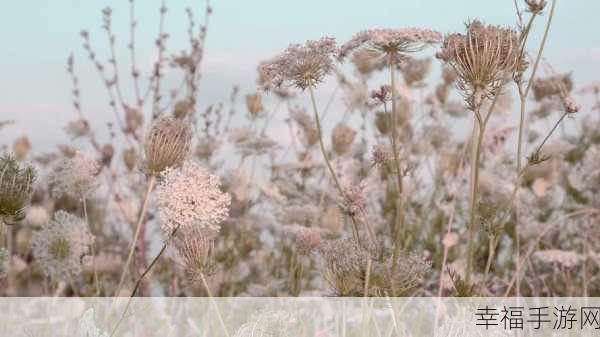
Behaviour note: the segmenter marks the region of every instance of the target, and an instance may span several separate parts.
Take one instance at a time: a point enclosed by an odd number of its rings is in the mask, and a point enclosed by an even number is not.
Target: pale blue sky
[[[366,28],[415,26],[431,28],[444,32],[461,31],[464,21],[470,18],[480,18],[490,23],[512,25],[515,21],[513,0],[371,0],[367,1],[315,0],[292,1],[276,0],[212,0],[214,11],[209,29],[202,86],[201,101],[211,103],[222,100],[228,95],[233,84],[240,84],[243,92],[253,91],[256,64],[285,48],[290,43],[319,38],[324,35],[334,36],[342,43],[358,31]],[[113,115],[106,108],[106,94],[102,89],[80,46],[79,30],[88,28],[100,53],[105,51],[105,36],[101,34],[101,8],[109,6],[114,9],[115,31],[121,43],[120,58],[127,58],[126,42],[128,25],[128,0],[19,0],[4,2],[0,17],[0,120],[15,119],[18,124],[0,131],[0,143],[8,143],[22,134],[28,134],[35,144],[46,146],[68,140],[61,129],[74,114],[70,104],[70,83],[65,71],[65,61],[70,52],[75,52],[82,88],[83,105],[91,120],[108,121]],[[577,84],[600,79],[600,24],[598,20],[600,0],[558,0],[557,11],[545,55],[558,71],[573,71]],[[149,65],[155,52],[152,44],[156,34],[159,0],[137,0],[139,27],[139,58],[142,65]],[[169,43],[172,51],[178,51],[185,42],[186,23],[184,9],[191,5],[201,14],[205,1],[171,0],[166,2],[170,9],[167,19],[167,30],[172,34]],[[536,36],[542,35],[538,29]]]

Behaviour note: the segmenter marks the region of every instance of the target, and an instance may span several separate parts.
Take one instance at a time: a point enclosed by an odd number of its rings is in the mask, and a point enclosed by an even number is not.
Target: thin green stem
[[[147,210],[149,204],[149,200],[150,194],[153,188],[156,181],[156,176],[151,176],[149,180],[147,190],[145,194],[142,209],[139,216],[134,235],[133,239],[130,245],[128,256],[123,270],[121,274],[119,283],[116,291],[114,296],[118,296],[121,290],[135,251],[135,247],[139,238],[142,226]]]
[[[129,297],[125,308],[123,313],[115,326],[112,331],[110,337],[114,336],[118,328],[124,319],[128,311],[130,306],[133,299],[136,295],[138,290],[141,285],[144,278],[150,271],[158,261],[165,251],[170,241],[174,237],[178,230],[180,226],[176,226],[167,238],[159,252],[140,276],[136,282],[134,287]]]
[[[324,145],[321,125],[315,98],[314,94],[314,90],[312,85],[308,86],[316,124],[320,148],[324,160],[336,187],[342,197],[346,194],[345,193],[330,162]],[[355,236],[355,240],[358,242],[359,239],[358,234],[358,230],[355,218],[352,215],[353,232]]]

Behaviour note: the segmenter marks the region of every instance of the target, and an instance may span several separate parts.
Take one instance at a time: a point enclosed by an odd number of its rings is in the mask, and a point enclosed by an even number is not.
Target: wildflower
[[[363,31],[358,33],[349,41],[340,47],[337,54],[338,59],[342,60],[349,55],[357,50],[365,50],[370,54],[371,58],[376,59],[387,56],[391,56],[397,59],[393,62],[397,64],[400,59],[404,57],[402,54],[421,50],[430,44],[439,43],[442,39],[442,35],[438,32],[426,29],[410,28],[402,29],[375,29]]]
[[[346,189],[344,195],[342,203],[342,208],[348,215],[353,216],[365,210],[366,204],[363,194],[363,191],[366,187],[364,183],[359,183],[361,184],[351,186]]]
[[[157,189],[156,194],[160,215],[163,221],[162,228],[167,233],[171,233],[177,228],[181,227],[182,229],[195,228],[217,232],[220,228],[220,223],[228,217],[231,198],[228,193],[223,193],[220,189],[220,181],[219,177],[208,173],[205,169],[193,161],[187,161],[178,169],[169,167],[161,174],[162,180]]]
[[[361,294],[363,287],[363,281],[365,272],[370,256],[366,250],[354,242],[348,239],[338,239],[340,240],[327,241],[318,249],[325,261],[326,265],[326,273],[325,278],[337,296],[350,296],[354,294]]]
[[[192,132],[188,124],[182,120],[174,118],[159,118],[152,126],[146,137],[144,145],[145,147],[145,166],[146,170],[149,175],[158,175],[166,169],[172,167],[178,167],[185,160],[189,153],[192,139]]]
[[[454,68],[457,75],[457,86],[464,94],[471,109],[477,108],[484,98],[493,96],[501,85],[505,78],[513,73],[523,64],[519,54],[519,43],[517,33],[510,29],[490,25],[486,25],[479,21],[472,21],[466,25],[467,31],[465,35],[456,33],[448,35],[445,39],[441,50],[436,56]]]
[[[33,190],[33,185],[36,179],[36,173],[32,166],[24,166],[23,168],[15,158],[8,156],[6,157],[0,157],[0,219],[7,225],[13,224],[21,220],[25,217],[25,209],[32,196]]]
[[[563,98],[563,105],[566,113],[572,114],[577,113],[580,109],[580,105],[576,103],[574,99],[570,96],[568,96]]]
[[[68,195],[82,199],[86,199],[97,190],[100,185],[98,178],[99,173],[101,168],[96,160],[90,158],[77,150],[73,158],[65,158],[55,167],[54,171],[50,174],[49,179],[52,193],[57,196]]]
[[[212,260],[212,253],[214,249],[214,238],[212,233],[200,230],[192,229],[180,234],[175,241],[175,247],[181,260],[180,264],[181,264],[190,280],[195,281],[200,280],[201,275],[211,275],[214,271],[214,264]]]
[[[370,97],[374,100],[380,104],[384,104],[392,99],[391,94],[391,86],[387,85],[381,85],[378,90],[373,90],[371,93]]]
[[[350,150],[357,132],[345,124],[340,123],[332,130],[332,142],[333,148],[336,154],[340,156],[346,154]]]
[[[39,231],[35,233],[32,238],[32,247],[34,256],[41,266],[47,276],[60,279],[65,277],[77,275],[82,272],[82,259],[89,259],[90,247],[93,243],[95,238],[90,232],[83,220],[76,216],[63,211],[59,211],[54,214],[54,220],[48,223]]]
[[[392,153],[385,144],[378,144],[374,146],[373,145],[372,156],[372,160],[375,165],[383,167],[387,165],[390,161],[392,156]]]
[[[547,0],[525,0],[526,5],[528,6],[528,10],[529,12],[537,14],[543,11],[543,10],[547,4]]]
[[[284,83],[288,82],[300,89],[304,90],[310,86],[314,86],[322,81],[334,68],[332,57],[336,49],[334,38],[325,37],[317,41],[307,41],[304,46],[299,44],[292,44],[280,55],[259,65],[259,72],[261,75],[262,85],[265,90],[275,87],[281,87]]]
[[[303,227],[296,232],[295,241],[296,247],[300,255],[307,255],[318,248],[321,244],[321,235],[316,229]]]
[[[4,248],[0,248],[0,279],[1,279],[7,276],[9,268],[9,255],[8,251]]]

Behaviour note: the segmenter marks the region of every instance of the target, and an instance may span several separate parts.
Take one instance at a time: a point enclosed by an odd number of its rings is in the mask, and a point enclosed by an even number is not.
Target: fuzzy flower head
[[[231,200],[230,195],[221,191],[219,177],[211,174],[198,164],[192,161],[186,161],[183,166],[177,169],[173,168],[166,169],[161,175],[162,179],[157,189],[156,194],[160,215],[163,221],[162,229],[167,233],[171,233],[177,228],[186,229],[195,228],[199,230],[217,232],[220,228],[220,223],[228,217]]]
[[[281,54],[270,60],[260,64],[258,70],[262,87],[266,90],[282,87],[286,82],[300,89],[304,90],[310,86],[314,86],[322,81],[324,77],[331,73],[334,67],[333,59],[333,55],[336,49],[335,39],[326,37],[316,41],[308,40],[305,45],[295,44],[291,45]]]
[[[187,157],[190,151],[192,140],[192,132],[190,127],[185,121],[176,118],[164,117],[155,121],[147,135],[144,143],[145,149],[145,169],[149,175],[157,176],[166,169],[172,167],[178,167]]]
[[[55,196],[68,195],[76,198],[85,199],[92,195],[97,190],[100,185],[98,177],[101,167],[97,161],[80,152],[76,152],[74,157],[63,159],[55,168],[49,177],[52,192]]]
[[[340,47],[337,54],[337,58],[341,61],[349,55],[354,54],[356,51],[369,52],[374,59],[389,56],[396,58],[395,63],[400,63],[398,62],[403,56],[403,54],[410,53],[422,50],[428,45],[441,42],[442,38],[441,33],[429,29],[409,28],[403,28],[401,29],[374,29],[363,31],[358,33],[349,41]]]
[[[0,157],[0,219],[6,224],[13,224],[21,220],[25,217],[25,209],[30,199],[33,192],[33,185],[36,179],[36,173],[32,166],[23,166],[13,157],[8,156],[6,157]]]
[[[94,241],[94,237],[90,232],[83,220],[76,216],[63,211],[57,211],[54,216],[54,220],[48,223],[39,231],[34,234],[32,240],[33,254],[47,276],[54,278],[61,279],[68,276],[78,275],[82,270],[82,264],[84,259],[89,258],[90,248]]]
[[[443,42],[443,46],[437,57],[453,67],[457,75],[457,85],[466,98],[470,108],[480,105],[483,98],[492,96],[502,84],[506,77],[518,70],[524,64],[520,57],[518,36],[514,30],[485,24],[479,21],[472,21],[466,25],[466,34],[457,33],[448,35]]]
[[[363,193],[366,186],[363,182],[346,188],[342,202],[342,208],[348,215],[352,216],[356,215],[365,210],[366,204],[365,198]]]

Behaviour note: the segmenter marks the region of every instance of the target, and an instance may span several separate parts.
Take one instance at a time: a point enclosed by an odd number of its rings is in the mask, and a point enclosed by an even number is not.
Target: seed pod
[[[157,120],[152,126],[146,137],[145,144],[145,167],[147,174],[157,176],[168,167],[178,167],[185,160],[189,153],[191,147],[192,135],[192,131],[185,121],[179,119],[165,117]]]

